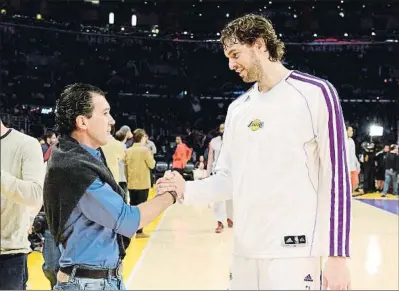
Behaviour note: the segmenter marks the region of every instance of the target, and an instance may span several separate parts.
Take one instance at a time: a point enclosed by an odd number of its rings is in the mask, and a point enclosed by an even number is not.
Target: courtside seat
[[[195,167],[193,163],[192,162],[188,162],[186,166],[183,171],[183,176],[185,179],[186,180],[192,180],[194,179],[194,175],[193,172]]]
[[[155,178],[157,179],[163,176],[164,174],[168,169],[168,163],[165,161],[157,161],[155,167]]]

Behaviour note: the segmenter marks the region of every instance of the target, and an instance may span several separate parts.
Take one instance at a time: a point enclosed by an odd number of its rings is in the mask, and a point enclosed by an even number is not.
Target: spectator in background
[[[56,134],[52,131],[48,131],[45,135],[43,139],[44,141],[45,142],[41,145],[42,149],[43,157],[49,149],[53,144],[57,142],[57,138]]]
[[[146,141],[144,145],[150,151],[153,156],[157,153],[157,149],[154,143],[150,140],[148,135],[146,133],[145,135],[145,139]],[[153,169],[151,169],[150,172],[151,188],[155,181],[155,178],[153,173]]]
[[[1,173],[1,234],[0,257],[0,290],[25,290],[28,279],[27,260],[27,254],[31,252],[30,245],[28,238],[28,233],[32,226],[34,218],[38,213],[42,205],[43,197],[44,165],[42,152],[38,140],[13,129],[5,127],[0,119],[0,123]]]
[[[390,152],[386,154],[385,161],[384,159],[385,171],[385,183],[384,188],[382,193],[382,197],[385,197],[388,192],[391,182],[392,182],[393,193],[394,195],[398,195],[398,181],[399,169],[399,165],[398,146],[394,144],[390,146]]]
[[[124,159],[120,161],[119,162],[119,166],[120,180],[119,184],[121,187],[125,192],[126,193],[128,193],[127,184],[127,182],[125,170],[125,164]],[[120,130],[115,133],[115,139],[121,142],[125,153],[126,155],[126,150],[127,150],[126,146],[126,142],[127,138],[126,133]],[[126,202],[129,203],[130,199],[129,195],[126,195]]]
[[[196,162],[195,167],[197,169],[206,169],[205,163],[205,159],[203,155],[202,155],[198,158],[200,159]]]
[[[182,140],[181,136],[177,136],[176,139],[176,147],[175,151],[173,155],[173,164],[172,169],[178,171],[182,175],[183,171],[191,157],[192,149],[189,148],[186,144],[182,142]]]
[[[112,174],[115,180],[119,183],[121,182],[121,175],[122,177],[120,166],[120,162],[124,163],[123,162],[125,157],[125,147],[121,142],[114,138],[115,131],[115,127],[113,125],[111,128],[111,135],[106,145],[102,146],[101,148],[103,152],[105,157],[106,163]]]
[[[200,156],[198,161],[196,163],[195,168],[193,172],[194,178],[194,180],[204,179],[208,176],[205,164],[204,156]]]
[[[362,149],[363,151],[363,159],[364,179],[364,183],[363,188],[364,194],[372,193],[375,192],[375,173],[376,169],[375,164],[375,147],[374,143],[365,143]]]
[[[145,136],[146,141],[144,145],[144,146],[148,148],[153,155],[155,155],[157,153],[157,149],[154,143],[155,142],[152,142],[149,138],[147,134]]]
[[[376,156],[376,185],[377,191],[382,192],[384,188],[385,174],[385,165],[384,161],[387,154],[390,150],[390,146],[389,145],[385,145],[383,150],[377,153]]]
[[[147,201],[150,187],[151,189],[150,169],[155,168],[155,161],[153,156],[149,150],[144,146],[146,141],[146,132],[142,129],[136,129],[133,134],[134,144],[127,150],[125,160],[127,183],[130,199],[130,205],[135,206]],[[136,238],[143,238],[148,236],[143,233],[142,227],[136,231]]]
[[[351,177],[351,180],[352,192],[356,191],[358,187],[359,183],[360,164],[356,155],[356,148],[355,143],[352,137],[353,137],[354,131],[353,133],[353,128],[351,126],[347,126],[347,146],[348,164]]]
[[[134,143],[133,136],[132,132],[130,127],[126,125],[125,125],[121,127],[119,131],[125,135],[126,137],[126,142],[125,140],[126,146],[126,148],[130,148],[133,144]]]

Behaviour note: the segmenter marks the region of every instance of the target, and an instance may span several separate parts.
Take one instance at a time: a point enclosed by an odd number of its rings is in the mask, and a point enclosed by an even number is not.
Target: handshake
[[[156,185],[156,195],[161,195],[167,192],[175,192],[177,195],[177,199],[183,199],[184,195],[185,187],[185,181],[181,174],[180,174],[176,171],[166,171],[163,177],[157,180]]]

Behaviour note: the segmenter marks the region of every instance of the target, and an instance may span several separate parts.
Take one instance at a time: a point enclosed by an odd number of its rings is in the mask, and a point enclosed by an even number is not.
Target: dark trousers
[[[15,254],[11,255],[0,255],[0,290],[26,290],[26,284],[28,280],[27,258],[27,254]]]
[[[46,277],[49,281],[52,289],[56,285],[57,281],[57,273],[59,269],[59,260],[61,256],[61,253],[55,242],[50,230],[45,230],[44,238],[45,238],[43,249],[43,253],[44,263],[42,267],[44,273]]]
[[[155,182],[155,177],[154,170],[150,169],[150,175],[151,187],[153,187],[156,181]]]
[[[130,201],[130,205],[136,206],[142,203],[147,201],[148,197],[149,189],[137,190],[129,189]],[[142,233],[143,231],[144,230],[140,229],[136,232],[138,233]]]
[[[127,182],[119,182],[119,186],[123,189],[127,197],[129,195],[127,187]],[[126,199],[125,201],[127,201]]]
[[[376,192],[375,183],[375,168],[372,166],[365,166],[364,169],[364,182],[363,189],[364,193]]]

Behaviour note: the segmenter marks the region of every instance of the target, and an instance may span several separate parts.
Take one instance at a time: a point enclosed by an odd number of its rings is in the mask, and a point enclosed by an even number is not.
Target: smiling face
[[[105,97],[97,93],[92,93],[92,107],[93,109],[91,117],[83,116],[82,115],[77,117],[76,123],[79,130],[83,132],[84,135],[86,135],[86,139],[94,149],[102,146],[106,144],[111,136],[111,126],[115,124],[114,120],[110,114],[110,106]]]
[[[262,16],[253,14],[248,14],[229,22],[221,32],[221,42],[223,46],[225,56],[229,59],[229,68],[238,73],[244,82],[254,82],[261,80],[261,64],[267,64],[267,62],[276,62],[281,61],[284,55],[284,44],[277,37],[276,33],[270,20]]]
[[[244,82],[249,83],[259,81],[261,74],[261,70],[259,58],[257,55],[257,51],[254,45],[250,45],[235,43],[225,48],[224,52],[229,61],[229,66],[230,70],[234,70],[241,77]]]

